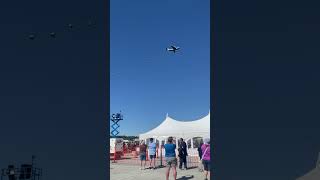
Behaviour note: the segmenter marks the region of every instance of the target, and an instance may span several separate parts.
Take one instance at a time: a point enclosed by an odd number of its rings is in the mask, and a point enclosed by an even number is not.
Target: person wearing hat
[[[201,146],[202,154],[202,162],[204,167],[202,168],[204,168],[205,180],[207,180],[208,174],[210,178],[210,140],[209,138],[205,138],[204,140],[204,144]]]

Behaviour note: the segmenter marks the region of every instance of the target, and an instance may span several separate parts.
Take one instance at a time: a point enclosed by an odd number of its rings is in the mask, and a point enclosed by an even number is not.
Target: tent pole
[[[159,167],[161,168],[165,166],[163,166],[162,157],[163,159],[162,151],[163,145],[161,140],[160,147],[160,166]]]
[[[193,142],[193,138],[191,138],[191,146],[192,150],[194,147]]]

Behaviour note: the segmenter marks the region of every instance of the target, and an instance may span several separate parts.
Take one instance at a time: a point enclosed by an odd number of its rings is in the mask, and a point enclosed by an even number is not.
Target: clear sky
[[[111,107],[111,113],[122,111],[124,115],[124,121],[120,123],[120,134],[131,135],[137,135],[153,128],[160,124],[164,119],[167,113],[172,117],[180,120],[193,120],[204,116],[209,112],[210,104],[210,11],[210,0],[204,0],[199,1],[193,0],[177,0],[173,1],[165,0],[140,0],[136,1],[128,0],[111,0],[110,45],[110,70],[111,76],[110,81],[111,87],[110,91]],[[166,48],[173,44],[181,47],[181,51],[174,54],[170,52],[166,52]]]

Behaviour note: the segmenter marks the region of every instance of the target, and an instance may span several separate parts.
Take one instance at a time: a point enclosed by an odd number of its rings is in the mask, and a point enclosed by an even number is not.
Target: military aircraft
[[[30,40],[34,40],[35,39],[35,35],[34,34],[30,34],[29,37]]]
[[[50,35],[53,39],[54,38],[56,37],[56,33],[55,32],[51,32]]]
[[[180,47],[175,46],[171,46],[171,48],[166,48],[167,51],[173,51],[174,53],[180,49]]]

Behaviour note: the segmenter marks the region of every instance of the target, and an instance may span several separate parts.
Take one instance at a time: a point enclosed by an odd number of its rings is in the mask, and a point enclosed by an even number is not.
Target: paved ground
[[[165,180],[165,172],[166,168],[159,168],[155,170],[148,169],[144,170],[140,170],[140,166],[134,165],[119,164],[115,163],[110,163],[110,172],[111,180]],[[194,169],[183,170],[177,169],[177,180],[204,180],[204,176],[202,172],[201,172],[196,168],[192,168]],[[170,180],[173,180],[172,171],[170,171]]]

